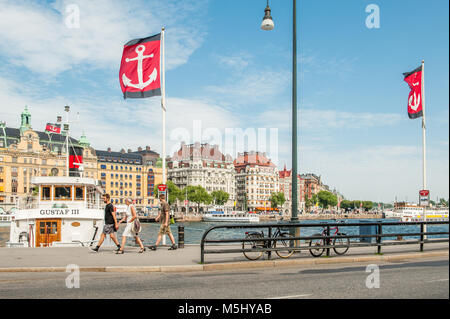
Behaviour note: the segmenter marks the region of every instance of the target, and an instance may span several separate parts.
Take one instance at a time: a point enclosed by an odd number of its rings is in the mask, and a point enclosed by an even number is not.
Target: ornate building
[[[32,193],[33,188],[30,183],[32,176],[62,176],[66,175],[66,132],[64,131],[60,134],[38,131],[33,130],[31,124],[31,114],[26,106],[21,115],[21,123],[20,128],[15,128],[7,127],[5,122],[0,122],[0,203],[13,204],[16,198],[22,196]],[[69,137],[69,146],[81,149],[83,154],[83,175],[87,177],[96,178],[97,174],[97,159],[94,151],[89,145],[89,143],[84,135],[79,140]]]
[[[255,152],[249,152],[239,153],[237,158],[234,162],[236,173],[237,207],[242,210],[261,211],[272,206],[269,199],[272,193],[279,191],[279,179],[277,167],[271,160],[267,158],[265,153]]]
[[[191,185],[195,186],[199,185],[206,189],[208,193],[219,190],[226,192],[230,195],[226,206],[234,206],[236,189],[235,184],[235,172],[233,162],[231,156],[222,154],[219,150],[217,145],[202,144],[198,143],[186,145],[183,141],[179,150],[173,154],[172,158],[169,159],[167,164],[168,170],[168,179],[170,180],[181,189]]]

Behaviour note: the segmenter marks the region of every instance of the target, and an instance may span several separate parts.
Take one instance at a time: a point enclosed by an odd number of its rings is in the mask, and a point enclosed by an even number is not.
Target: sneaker
[[[92,251],[97,252],[99,251],[99,247],[97,245],[95,248],[89,247]]]
[[[174,244],[168,249],[171,250],[176,250],[177,249],[177,245],[175,244]]]
[[[121,245],[117,246],[115,250],[116,252],[120,250],[121,246],[119,246]]]
[[[149,249],[153,250],[157,250],[157,247],[153,245],[154,246],[149,246]]]

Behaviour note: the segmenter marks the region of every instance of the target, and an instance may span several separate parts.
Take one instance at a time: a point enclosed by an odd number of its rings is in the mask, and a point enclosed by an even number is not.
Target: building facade
[[[33,193],[33,186],[30,179],[35,176],[67,176],[66,131],[58,134],[33,130],[31,124],[31,114],[26,106],[21,115],[21,124],[20,128],[15,128],[7,127],[5,122],[0,122],[0,203],[13,205],[16,199]],[[79,141],[69,136],[69,148],[75,147],[82,149],[83,161],[83,176],[87,177],[96,178],[97,174],[97,161],[94,150],[90,146],[84,134]]]
[[[183,189],[188,186],[202,186],[209,193],[216,191],[221,190],[229,194],[229,199],[225,206],[234,206],[236,190],[235,171],[232,159],[230,155],[225,155],[220,152],[217,145],[201,144],[198,142],[194,144],[186,145],[183,141],[179,150],[174,153],[167,163],[168,171],[168,179],[181,189]]]
[[[285,197],[286,201],[282,207],[284,213],[290,213],[292,206],[292,170],[287,170],[285,165],[283,170],[279,172],[279,191],[283,193]],[[297,204],[299,210],[305,210],[305,180],[301,178],[300,174],[298,174],[297,179]]]
[[[236,174],[236,181],[237,205],[238,209],[248,211],[263,211],[271,207],[270,196],[271,198],[272,193],[279,191],[279,177],[276,165],[268,158],[265,153],[251,151],[249,152],[239,153],[234,163]]]
[[[98,159],[98,178],[105,192],[111,194],[111,199],[114,204],[125,204],[125,198],[134,198],[137,208],[152,208],[158,204],[157,196],[154,192],[154,186],[162,182],[162,163],[158,153],[151,151],[148,146],[144,151],[141,147],[135,153],[129,149],[127,152],[123,149],[119,152],[113,152],[109,147],[106,151],[100,150],[96,150],[96,154]]]

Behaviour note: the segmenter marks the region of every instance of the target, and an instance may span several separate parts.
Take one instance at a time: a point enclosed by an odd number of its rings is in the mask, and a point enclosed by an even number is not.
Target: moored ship
[[[433,207],[423,207],[413,204],[403,202],[399,202],[394,204],[394,209],[392,210],[385,211],[385,218],[394,218],[399,219],[404,222],[425,221],[423,220],[432,221],[449,221],[449,209],[444,207],[443,208]]]

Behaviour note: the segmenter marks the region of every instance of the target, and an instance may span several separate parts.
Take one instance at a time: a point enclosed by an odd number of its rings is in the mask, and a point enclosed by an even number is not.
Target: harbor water
[[[171,225],[171,229],[176,241],[178,241],[177,234],[179,224],[185,227],[185,244],[200,244],[202,236],[206,230],[213,226],[220,225],[224,225],[224,223],[210,222],[184,222]],[[246,231],[263,231],[267,236],[267,228],[246,228],[241,229],[217,229],[209,233],[208,239],[225,239],[236,238],[234,239],[244,238]],[[156,223],[142,223],[142,230],[140,236],[145,245],[150,245],[155,243],[158,233],[160,224]],[[412,226],[383,226],[383,234],[396,233],[416,233],[420,232],[420,226],[416,225]],[[0,227],[0,247],[5,247],[6,243],[9,239],[9,227]],[[391,222],[395,222],[395,219],[350,219],[345,221],[345,225],[366,221],[377,222],[375,221]],[[301,229],[301,236],[311,236],[322,231],[322,227],[309,227]],[[340,231],[349,235],[359,235],[359,226],[347,227],[349,226],[340,226]],[[430,225],[426,228],[428,232],[448,232],[448,225]],[[332,220],[308,220],[300,222],[303,224],[320,223],[326,222],[336,223]],[[434,235],[427,238],[448,238],[448,235]],[[118,234],[119,239],[126,225],[121,225]],[[393,240],[398,239],[395,237],[384,237],[383,240]],[[403,239],[416,239],[419,237],[403,236]],[[132,246],[135,245],[134,240],[129,240],[128,244]],[[257,224],[262,226],[271,222],[261,222]],[[171,243],[167,237],[167,244]],[[255,225],[255,222],[250,225]]]

